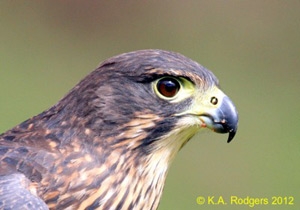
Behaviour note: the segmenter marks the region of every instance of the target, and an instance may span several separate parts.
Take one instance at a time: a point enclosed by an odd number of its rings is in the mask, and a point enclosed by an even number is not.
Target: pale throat
[[[199,126],[189,126],[188,128],[182,129],[175,129],[169,134],[165,136],[161,139],[157,141],[153,151],[151,153],[146,160],[146,164],[138,170],[142,173],[147,173],[145,179],[149,183],[143,183],[147,186],[152,186],[151,191],[154,191],[148,195],[148,199],[153,199],[153,202],[157,202],[156,204],[158,205],[164,187],[165,181],[167,174],[172,162],[173,162],[175,157],[178,152],[191,137],[199,130]],[[151,194],[154,195],[156,196],[151,196]]]

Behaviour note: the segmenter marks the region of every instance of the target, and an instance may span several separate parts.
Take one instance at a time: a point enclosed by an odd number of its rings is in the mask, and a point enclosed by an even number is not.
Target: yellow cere
[[[225,95],[217,86],[213,86],[204,92],[203,91],[199,89],[195,89],[194,98],[193,102],[190,107],[186,110],[182,112],[177,114],[177,116],[185,115],[187,114],[196,115],[198,116],[202,114],[207,113],[211,110],[217,109],[222,103],[222,101]],[[216,98],[218,102],[219,103],[215,104],[211,103],[211,101],[212,97]]]

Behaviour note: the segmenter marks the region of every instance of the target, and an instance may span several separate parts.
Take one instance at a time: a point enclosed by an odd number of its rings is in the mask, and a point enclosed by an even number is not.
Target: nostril
[[[217,105],[218,101],[219,100],[215,97],[212,97],[210,101],[211,104],[216,105]]]

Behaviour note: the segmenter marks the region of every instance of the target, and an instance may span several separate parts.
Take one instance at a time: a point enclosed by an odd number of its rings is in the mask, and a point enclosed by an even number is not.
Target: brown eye
[[[210,101],[212,103],[210,104],[217,105],[218,101],[219,100],[215,97],[212,97]]]
[[[175,96],[179,90],[180,89],[180,85],[178,81],[176,79],[172,78],[164,78],[160,80],[159,80],[157,84],[157,90],[164,96],[170,98]]]

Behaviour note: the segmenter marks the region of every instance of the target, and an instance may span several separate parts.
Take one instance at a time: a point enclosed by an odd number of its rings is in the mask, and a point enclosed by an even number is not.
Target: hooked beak
[[[200,118],[203,123],[202,127],[207,127],[218,133],[229,133],[228,139],[227,142],[229,143],[234,137],[236,133],[238,125],[238,114],[234,105],[232,101],[225,94],[220,103],[215,109],[211,109],[206,112],[201,114]]]

